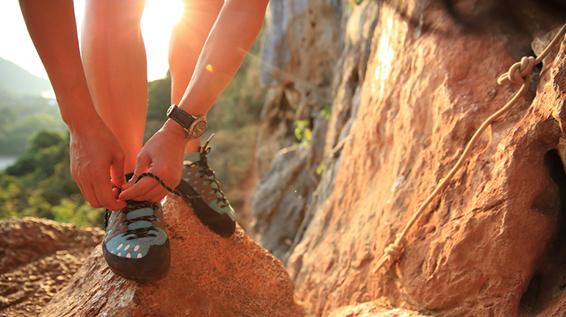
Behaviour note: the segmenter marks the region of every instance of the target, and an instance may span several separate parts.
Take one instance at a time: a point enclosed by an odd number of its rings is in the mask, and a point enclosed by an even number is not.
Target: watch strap
[[[192,124],[197,120],[197,118],[189,114],[181,109],[177,106],[173,105],[170,112],[169,113],[168,117],[174,120],[179,124],[185,129],[188,130],[190,129]]]

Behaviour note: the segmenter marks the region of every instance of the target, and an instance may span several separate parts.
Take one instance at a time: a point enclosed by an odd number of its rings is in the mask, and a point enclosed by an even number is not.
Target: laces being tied
[[[131,211],[137,210],[145,208],[149,208],[155,211],[158,207],[155,203],[147,202],[137,202],[133,201],[128,203],[127,207],[123,210],[126,215],[126,219],[122,223],[128,227],[132,224],[137,223],[140,221],[144,221],[149,223],[149,225],[145,227],[135,228],[126,230],[124,234],[128,236],[127,240],[131,240],[139,238],[148,237],[155,237],[157,229],[151,224],[158,219],[154,214],[138,216],[130,219],[127,216]]]
[[[137,228],[133,229],[129,229],[125,231],[125,235],[130,236],[126,239],[130,240],[138,238],[149,237],[155,237],[156,228],[150,225],[146,227]],[[127,214],[132,211],[145,208],[151,208],[154,212],[159,207],[154,203],[148,202],[144,202],[128,201],[126,207],[122,211]],[[151,224],[154,221],[158,220],[157,216],[153,215],[148,215],[140,216],[130,219],[126,218],[122,223],[129,228],[129,225],[133,224],[139,221],[145,221]],[[107,211],[104,216],[104,228],[108,227],[109,220],[111,212]]]

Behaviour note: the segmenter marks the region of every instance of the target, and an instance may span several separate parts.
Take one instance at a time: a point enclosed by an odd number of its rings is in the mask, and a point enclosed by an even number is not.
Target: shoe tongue
[[[133,220],[136,218],[145,217],[150,216],[154,214],[154,212],[153,208],[145,207],[147,208],[142,208],[128,212],[125,217],[129,220]]]
[[[185,159],[190,162],[192,163],[196,162],[200,160],[200,156],[199,152],[194,152],[190,154],[185,156]]]

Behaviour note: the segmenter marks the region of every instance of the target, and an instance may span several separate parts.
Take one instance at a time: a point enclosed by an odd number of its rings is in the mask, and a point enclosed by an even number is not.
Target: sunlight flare
[[[147,0],[141,23],[148,59],[148,78],[151,79],[163,78],[168,68],[168,51],[171,32],[176,24],[183,15],[184,5],[182,0]]]

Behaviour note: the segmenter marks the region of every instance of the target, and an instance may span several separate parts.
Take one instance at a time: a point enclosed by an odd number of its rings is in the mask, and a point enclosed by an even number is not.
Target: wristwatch
[[[194,139],[198,138],[203,135],[206,130],[207,124],[206,118],[204,116],[198,117],[192,115],[186,112],[180,108],[176,105],[171,105],[167,111],[167,117],[170,118],[179,124],[185,131],[188,139]]]

